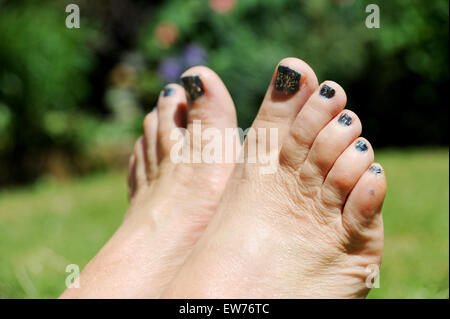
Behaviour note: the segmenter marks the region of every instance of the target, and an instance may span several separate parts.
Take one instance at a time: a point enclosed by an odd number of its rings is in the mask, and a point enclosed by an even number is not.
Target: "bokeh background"
[[[386,245],[379,287],[370,293],[370,298],[449,298],[449,233],[448,92],[448,34],[449,2],[445,0],[424,1],[416,0],[369,1],[339,0],[180,0],[158,1],[132,0],[64,1],[0,0],[0,298],[55,298],[65,289],[66,265],[71,264],[85,265],[118,227],[126,208],[126,171],[127,159],[136,138],[140,134],[143,117],[155,104],[160,91],[166,83],[177,81],[180,74],[191,65],[204,64],[214,69],[223,79],[235,101],[240,127],[247,128],[256,114],[276,63],[286,56],[295,56],[307,61],[316,72],[320,81],[330,79],[339,82],[347,92],[349,109],[355,110],[363,122],[363,133],[376,149],[376,159],[384,165],[390,186],[384,208]],[[67,29],[65,6],[70,3],[78,4],[81,11],[81,29]],[[371,3],[379,4],[381,22],[380,29],[367,29],[365,7]]]

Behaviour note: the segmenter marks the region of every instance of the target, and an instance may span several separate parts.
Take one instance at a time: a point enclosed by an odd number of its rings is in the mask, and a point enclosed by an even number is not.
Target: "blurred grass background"
[[[276,63],[286,56],[299,57],[310,64],[320,80],[334,79],[343,86],[348,96],[348,107],[357,113],[363,122],[364,134],[377,151],[377,156],[387,171],[389,187],[385,208],[386,246],[380,289],[374,289],[370,296],[376,298],[448,298],[448,213],[448,100],[448,0],[423,1],[419,0],[376,1],[372,0],[151,0],[77,0],[81,14],[81,29],[65,28],[65,6],[74,0],[0,0],[0,297],[55,297],[63,290],[66,266],[70,263],[83,265],[96,253],[119,224],[127,205],[125,179],[127,160],[135,139],[141,134],[142,118],[156,103],[160,91],[166,83],[175,82],[185,69],[196,64],[207,64],[221,76],[236,104],[240,127],[247,128],[256,114]],[[380,8],[380,29],[368,29],[365,24],[367,4],[376,3]]]

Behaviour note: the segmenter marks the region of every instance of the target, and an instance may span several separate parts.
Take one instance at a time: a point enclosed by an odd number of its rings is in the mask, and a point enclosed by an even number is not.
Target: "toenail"
[[[281,91],[287,94],[292,94],[296,93],[299,89],[301,74],[298,72],[286,66],[278,65],[276,80],[275,84],[275,88],[277,91]]]
[[[372,165],[369,169],[369,171],[370,171],[375,174],[381,174],[383,170],[382,169],[382,168],[376,165]]]
[[[343,125],[346,126],[350,126],[352,122],[352,117],[348,115],[345,113],[343,113],[343,115],[342,113],[338,119],[338,122]]]
[[[174,89],[168,86],[166,86],[163,90],[163,96],[165,97],[170,96],[174,93]]]
[[[323,97],[328,98],[328,99],[331,98],[335,95],[335,90],[331,87],[325,84],[324,84],[320,90],[319,94]]]
[[[363,141],[359,140],[361,141],[357,141],[355,147],[358,151],[362,152],[366,152],[368,149],[368,148],[367,144]]]
[[[190,76],[185,76],[181,78],[181,81],[183,86],[187,93],[189,100],[193,101],[200,97],[204,94],[204,90],[202,82],[199,76],[197,75],[188,75]]]

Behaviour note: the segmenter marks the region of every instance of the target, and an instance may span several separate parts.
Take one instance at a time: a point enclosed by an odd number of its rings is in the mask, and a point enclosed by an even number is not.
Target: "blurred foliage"
[[[273,1],[238,0],[234,9],[227,14],[221,14],[214,11],[201,0],[171,0],[161,6],[142,34],[142,48],[148,58],[159,61],[182,50],[187,43],[195,42],[207,48],[210,58],[208,65],[221,76],[236,102],[241,126],[247,127],[251,122],[259,106],[276,63],[287,55],[301,58],[310,64],[318,76],[319,80],[332,79],[339,82],[348,92],[349,106],[363,116],[372,136],[386,136],[376,144],[382,145],[403,144],[439,144],[447,142],[446,121],[447,108],[443,107],[441,89],[446,89],[448,78],[448,1],[440,0],[430,3],[417,0],[378,2],[381,9],[381,29],[369,29],[365,28],[366,6],[375,1],[341,1],[319,0],[312,1],[284,0]],[[176,44],[168,48],[160,45],[153,35],[155,29],[159,24],[169,21],[178,27],[180,36]],[[408,141],[404,137],[411,136],[411,131],[392,142],[392,136],[401,129],[416,131],[418,136]],[[433,114],[426,115],[424,106],[433,107]],[[386,112],[391,113],[391,118],[386,118]],[[150,77],[154,77],[154,71],[150,70]],[[393,129],[383,134],[382,130]]]
[[[79,141],[89,129],[90,112],[83,108],[83,102],[91,88],[87,79],[93,63],[91,52],[86,48],[85,42],[91,31],[88,27],[75,33],[62,26],[63,21],[60,13],[52,5],[42,6],[32,2],[14,6],[2,7],[0,11],[0,33],[2,38],[0,45],[0,132],[2,138],[0,145],[0,153],[3,165],[7,166],[10,173],[15,173],[18,179],[23,176],[19,170],[28,167],[28,174],[38,168],[44,154],[52,149],[75,151]],[[5,169],[0,172],[6,174]]]
[[[88,170],[93,167],[100,166],[101,154],[90,155],[91,149],[103,144],[120,140],[117,136],[127,136],[130,126],[133,127],[139,121],[131,115],[135,115],[132,109],[118,119],[105,112],[100,105],[91,104],[90,98],[96,89],[91,80],[92,73],[96,71],[95,43],[101,39],[98,30],[83,21],[83,28],[72,30],[65,27],[66,14],[63,6],[50,2],[19,1],[0,7],[0,14],[0,101],[0,182],[24,182],[46,171],[57,174],[64,174],[73,167],[77,170]],[[89,163],[79,163],[79,153],[89,158]],[[126,118],[134,120],[131,125]],[[104,82],[107,75],[103,74]]]
[[[220,75],[235,100],[241,127],[248,127],[257,111],[276,63],[286,56],[295,56],[307,61],[316,72],[320,81],[333,79],[345,88],[349,100],[348,107],[357,112],[364,124],[364,134],[375,146],[444,145],[448,143],[447,123],[448,111],[444,96],[448,83],[448,0],[427,2],[416,0],[371,1],[335,0],[175,0],[165,1],[121,0],[79,1],[81,12],[81,29],[66,29],[64,22],[67,14],[64,9],[68,1],[18,1],[0,1],[0,183],[24,182],[45,172],[86,171],[116,162],[131,149],[133,138],[139,133],[143,116],[156,102],[160,90],[166,82],[173,81],[189,66],[202,63],[209,66]],[[377,2],[381,10],[381,29],[366,29],[366,5]]]

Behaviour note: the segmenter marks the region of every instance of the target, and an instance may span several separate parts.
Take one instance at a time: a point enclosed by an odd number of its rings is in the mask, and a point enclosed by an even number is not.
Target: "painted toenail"
[[[355,146],[356,149],[361,152],[365,152],[369,149],[368,148],[367,144],[363,141],[360,140],[359,142],[358,140]]]
[[[174,93],[174,89],[170,87],[166,86],[163,90],[163,96],[165,97],[170,96]]]
[[[298,72],[286,66],[278,65],[276,80],[275,84],[275,88],[277,91],[281,91],[287,94],[292,94],[296,93],[299,89],[301,74]]]
[[[320,90],[319,94],[323,97],[328,98],[328,99],[331,98],[335,95],[335,90],[331,87],[325,84],[324,84]]]
[[[204,94],[204,90],[202,82],[199,76],[197,75],[188,75],[190,76],[185,76],[181,78],[181,81],[183,86],[187,93],[189,100],[193,101],[200,97]]]
[[[352,117],[348,115],[345,113],[343,113],[343,115],[342,113],[338,119],[338,122],[343,125],[346,126],[350,126],[352,122]]]
[[[381,174],[383,170],[382,169],[382,168],[376,165],[372,165],[369,169],[369,171],[370,171],[375,174]]]

